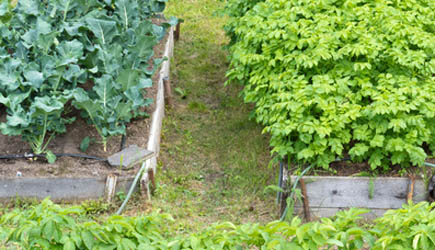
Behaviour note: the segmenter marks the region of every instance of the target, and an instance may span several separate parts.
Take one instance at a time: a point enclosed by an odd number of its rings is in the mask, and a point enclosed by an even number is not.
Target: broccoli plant
[[[168,27],[177,23],[175,18],[158,26],[149,21],[155,13],[163,10],[166,0],[121,0],[117,1],[79,0],[22,0],[0,2],[0,71],[0,101],[7,109],[7,120],[0,124],[0,131],[6,135],[20,135],[30,144],[35,154],[45,154],[53,161],[54,156],[48,149],[48,145],[55,135],[65,132],[65,125],[74,121],[75,117],[70,117],[64,112],[65,106],[77,108],[90,123],[94,125],[101,137],[105,151],[107,138],[113,135],[125,134],[125,124],[133,118],[147,116],[143,109],[152,101],[144,97],[145,89],[152,85],[151,78],[162,59],[150,60],[154,55],[154,48],[165,35]],[[91,82],[92,87],[84,87]]]

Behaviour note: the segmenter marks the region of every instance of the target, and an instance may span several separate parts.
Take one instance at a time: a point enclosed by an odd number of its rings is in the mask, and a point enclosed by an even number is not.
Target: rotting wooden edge
[[[114,198],[117,184],[117,180],[118,176],[114,174],[109,174],[107,177],[105,187],[105,192],[104,196],[107,203],[111,203],[113,198]]]
[[[0,179],[0,201],[7,201],[18,197],[28,199],[43,199],[47,197],[54,201],[71,202],[92,199],[98,199],[104,197],[105,193],[106,177],[98,177],[94,178],[90,177],[79,177],[69,178],[65,177],[49,178],[41,178],[36,177],[32,178],[16,178]],[[133,181],[133,177],[117,177],[117,184],[114,193],[121,191],[126,192]]]
[[[331,176],[306,176],[302,178],[305,180],[310,206],[310,212],[313,217],[326,217],[334,215],[338,211],[352,207],[366,208],[372,211],[362,216],[369,218],[374,218],[380,216],[389,209],[396,209],[407,203],[409,178],[395,177],[378,177],[373,179],[374,187],[373,197],[369,198],[369,187],[370,177],[353,177]],[[416,178],[412,197],[414,203],[426,200],[426,191],[424,181]],[[299,202],[295,207],[295,214],[303,213],[303,205]],[[295,181],[297,177],[292,175],[289,180]]]
[[[150,180],[152,183],[151,177],[155,176],[156,173],[157,159],[159,155],[160,147],[160,143],[161,131],[165,108],[164,87],[164,78],[169,79],[170,75],[170,59],[173,55],[174,41],[174,26],[169,30],[168,39],[166,43],[164,55],[168,60],[164,61],[161,69],[158,84],[158,89],[156,101],[156,108],[152,116],[152,120],[148,142],[147,149],[155,153],[154,156],[145,162],[145,166],[146,168],[141,178],[140,184],[142,193],[145,195],[148,193],[146,189],[150,186],[149,184]],[[150,171],[152,171],[154,175],[149,175]]]
[[[107,192],[105,189],[107,178],[103,177],[83,177],[65,178],[67,177],[47,178],[36,178],[8,178],[4,179],[0,178],[0,201],[5,201],[13,199],[17,197],[42,199],[49,197],[54,201],[59,201],[68,202],[103,198]],[[151,127],[148,142],[147,149],[151,151],[155,152],[154,156],[146,161],[146,170],[143,175],[141,181],[141,188],[146,187],[149,180],[148,170],[152,169],[154,176],[156,171],[157,159],[160,147],[160,137],[162,124],[164,113],[164,100],[163,77],[169,77],[170,59],[173,54],[174,39],[173,35],[175,27],[171,27],[165,47],[164,57],[169,59],[164,61],[161,68],[158,84],[158,90],[156,98],[156,108],[152,115]],[[125,192],[129,189],[134,177],[118,177],[115,192],[123,191]]]

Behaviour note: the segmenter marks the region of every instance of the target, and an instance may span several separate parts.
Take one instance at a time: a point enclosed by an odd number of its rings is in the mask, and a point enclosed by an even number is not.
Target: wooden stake
[[[155,181],[154,172],[152,168],[148,170],[149,181],[151,182],[150,188],[150,190],[151,188],[150,193],[153,194],[155,189],[156,189],[156,185]]]
[[[289,197],[289,193],[287,192],[282,192],[281,195],[280,209],[279,216],[283,216],[282,215],[284,212],[287,205],[287,198]]]
[[[107,176],[105,190],[105,195],[106,201],[107,203],[111,203],[112,200],[115,195],[116,186],[117,182],[117,176],[113,174],[110,174]]]
[[[165,77],[164,79],[163,77],[163,82],[165,94],[165,102],[171,109],[173,106],[173,99],[171,87],[170,81],[169,77]]]
[[[143,178],[146,177],[147,177],[148,174],[147,173],[143,173],[143,176],[141,177],[140,184],[140,193],[144,200],[148,197],[146,197],[147,195],[147,182],[149,181],[148,178]]]
[[[309,204],[307,192],[305,183],[303,178],[301,178],[299,182],[301,187],[302,197],[303,195],[303,206],[304,210],[305,218],[307,222],[311,220],[309,208]]]
[[[180,22],[178,23],[177,23],[174,36],[176,42],[177,41],[178,41],[180,37],[180,32],[181,26]]]
[[[408,191],[407,198],[408,203],[413,200],[413,195],[415,183],[415,177],[413,174],[409,176],[410,178],[410,182],[408,187]]]
[[[288,169],[287,160],[284,160],[283,170],[282,183],[283,192],[281,192],[280,205],[280,211],[279,216],[281,217],[283,214],[287,206],[287,200],[290,194],[291,184],[291,180],[288,175]]]

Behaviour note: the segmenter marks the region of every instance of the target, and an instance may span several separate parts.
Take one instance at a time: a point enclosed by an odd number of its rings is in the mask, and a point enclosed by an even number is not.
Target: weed
[[[116,193],[116,197],[117,197],[120,202],[121,200],[121,202],[125,200],[126,196],[126,193],[124,191],[120,191]]]
[[[195,101],[193,101],[188,104],[188,106],[189,110],[199,112],[206,112],[208,110],[207,106],[203,103]]]
[[[85,212],[86,215],[90,215],[95,216],[103,214],[109,212],[111,208],[110,204],[104,202],[104,201],[100,199],[98,200],[91,200],[85,201],[81,203],[81,207]]]

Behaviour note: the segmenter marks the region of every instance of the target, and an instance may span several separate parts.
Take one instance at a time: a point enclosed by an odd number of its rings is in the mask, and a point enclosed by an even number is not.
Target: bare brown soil
[[[0,159],[0,178],[9,178],[16,177],[18,172],[24,177],[104,177],[111,172],[121,176],[129,176],[134,175],[140,166],[138,165],[131,169],[125,170],[112,167],[106,162],[80,158],[64,157],[59,157],[54,164],[48,164],[45,159],[16,159],[10,160]],[[79,111],[73,110],[71,112],[76,114],[77,120],[67,126],[67,131],[65,134],[57,135],[50,143],[48,147],[53,153],[68,153],[83,154],[105,158],[121,150],[121,136],[115,136],[108,139],[107,146],[107,151],[104,152],[100,137],[94,127],[78,115]],[[140,118],[132,121],[127,127],[127,134],[125,146],[134,144],[144,148],[148,147],[147,146],[151,118]],[[22,154],[31,153],[31,149],[29,145],[22,140],[20,136],[6,136],[0,133],[0,155]],[[153,77],[153,86],[147,89],[144,97],[155,99],[157,92],[157,84],[159,77],[159,71],[158,69]],[[163,56],[164,51],[167,38],[165,38],[154,49],[154,58],[158,58]],[[81,142],[87,135],[95,141],[91,143],[86,153],[81,152],[79,147]],[[144,110],[151,116],[155,108],[155,101]],[[0,107],[0,122],[5,121],[6,117],[5,110]],[[154,23],[160,23],[159,21],[153,20]]]

